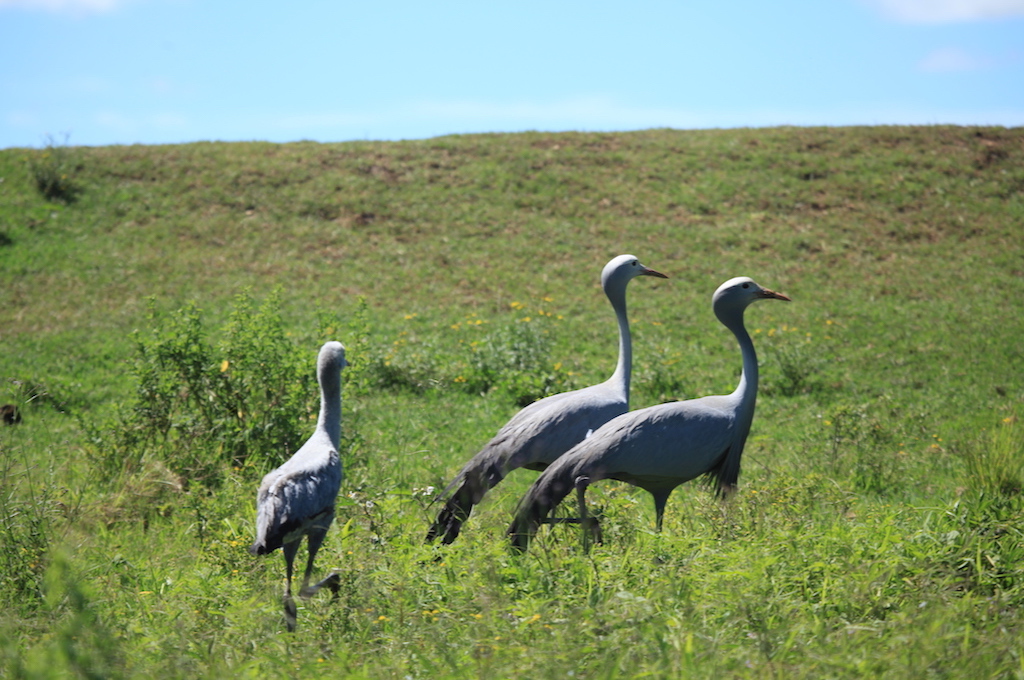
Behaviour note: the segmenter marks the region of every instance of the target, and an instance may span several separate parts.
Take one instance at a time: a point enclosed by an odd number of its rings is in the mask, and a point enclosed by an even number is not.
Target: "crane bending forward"
[[[656,513],[656,528],[660,531],[666,502],[674,488],[701,475],[710,475],[716,483],[718,494],[724,494],[734,487],[739,476],[741,455],[753,419],[758,382],[757,359],[753,343],[743,323],[744,310],[753,302],[764,299],[790,300],[788,296],[763,288],[748,277],[736,277],[722,284],[713,295],[713,310],[720,322],[735,334],[742,352],[742,375],[738,386],[732,394],[665,403],[625,414],[610,421],[556,461],[537,479],[520,502],[508,533],[514,549],[525,551],[538,527],[565,496],[576,489],[580,507],[580,519],[586,529],[596,529],[595,521],[586,517],[585,492],[588,485],[602,479],[613,479],[633,484],[653,494]],[[585,546],[589,537],[584,531]]]
[[[340,577],[335,572],[313,586],[309,584],[316,555],[334,518],[334,507],[343,474],[339,453],[341,418],[341,370],[346,366],[345,349],[341,343],[332,341],[323,345],[318,355],[317,376],[321,394],[320,412],[314,433],[292,457],[282,465],[264,476],[257,495],[256,540],[250,548],[252,555],[264,555],[282,547],[286,565],[286,588],[284,599],[285,619],[289,632],[295,629],[297,610],[291,591],[293,563],[303,537],[308,537],[308,560],[299,595],[307,599],[326,586],[336,593]]]
[[[602,287],[616,314],[619,332],[619,355],[616,370],[606,382],[581,389],[549,396],[533,403],[518,412],[463,468],[439,497],[450,494],[427,533],[428,543],[441,535],[444,544],[453,542],[476,504],[512,470],[522,467],[542,471],[551,463],[610,419],[628,410],[632,352],[626,305],[626,286],[636,276],[668,277],[641,264],[634,255],[619,255],[607,263],[602,272]]]

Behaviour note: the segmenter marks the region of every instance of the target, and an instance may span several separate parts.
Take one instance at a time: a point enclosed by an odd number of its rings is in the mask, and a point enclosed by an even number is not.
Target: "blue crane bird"
[[[332,341],[324,344],[318,353],[317,376],[321,394],[321,405],[316,427],[311,437],[281,466],[265,475],[257,494],[256,538],[249,551],[254,555],[264,555],[282,547],[286,565],[286,589],[284,597],[285,621],[290,631],[295,629],[297,612],[291,589],[293,563],[304,535],[308,538],[308,560],[299,595],[307,599],[326,586],[336,593],[339,582],[338,573],[333,573],[318,583],[309,585],[315,557],[334,518],[334,507],[343,474],[339,451],[341,423],[341,370],[346,366],[345,349],[341,343]]]
[[[603,383],[546,397],[531,404],[520,411],[465,465],[438,499],[450,494],[427,533],[426,541],[430,542],[440,536],[444,545],[453,542],[476,504],[512,470],[523,467],[534,470],[542,470],[604,423],[628,410],[632,353],[626,302],[626,290],[628,282],[637,276],[669,277],[641,264],[634,255],[618,255],[607,263],[601,274],[602,287],[615,312],[619,333],[619,352],[617,366],[612,376]]]
[[[513,547],[521,552],[526,550],[539,525],[545,522],[550,512],[575,488],[578,496],[581,518],[571,520],[584,523],[584,545],[588,545],[590,531],[601,537],[595,520],[587,516],[585,492],[588,485],[602,479],[615,479],[640,487],[653,495],[656,514],[656,529],[660,531],[667,501],[674,488],[701,475],[708,475],[715,481],[718,495],[723,495],[735,487],[740,471],[740,460],[753,418],[758,384],[758,368],[755,348],[743,321],[744,311],[753,302],[765,299],[791,300],[787,296],[762,287],[748,277],[737,277],[723,283],[714,293],[712,305],[715,315],[736,337],[742,353],[742,375],[734,393],[666,403],[634,411],[614,418],[551,465],[534,483],[520,502],[508,531]]]

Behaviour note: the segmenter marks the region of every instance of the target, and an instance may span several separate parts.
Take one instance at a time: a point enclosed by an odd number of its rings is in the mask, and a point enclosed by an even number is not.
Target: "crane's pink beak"
[[[642,273],[642,275],[658,277],[659,278],[663,278],[668,279],[667,275],[652,269],[646,268]]]
[[[793,301],[789,297],[784,294],[773,291],[769,289],[762,289],[761,294],[761,298],[772,299],[777,299],[787,301]]]

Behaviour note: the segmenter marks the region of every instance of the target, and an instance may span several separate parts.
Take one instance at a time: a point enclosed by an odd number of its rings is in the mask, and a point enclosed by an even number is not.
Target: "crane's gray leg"
[[[601,531],[600,525],[596,517],[590,517],[586,506],[585,495],[586,489],[590,482],[589,477],[583,476],[579,476],[575,481],[579,506],[580,521],[583,531],[583,546],[585,554],[589,552],[592,537],[597,544],[603,543],[603,537]]]
[[[301,536],[299,539],[290,543],[286,543],[282,546],[282,550],[286,563],[286,590],[283,600],[285,616],[285,621],[287,628],[290,632],[295,630],[297,619],[297,608],[291,593],[291,584],[293,572],[293,564],[301,541]]]
[[[667,501],[671,493],[671,490],[664,492],[652,492],[654,499],[656,515],[656,530],[659,534],[662,530],[663,517]]]
[[[326,586],[336,595],[340,584],[340,574],[333,572],[324,579],[313,585],[309,585],[314,566],[314,559],[326,536],[328,530],[334,518],[334,511],[332,509],[320,515],[309,529],[308,534],[308,547],[309,555],[301,589],[299,595],[304,598],[308,598],[314,595],[322,588]]]

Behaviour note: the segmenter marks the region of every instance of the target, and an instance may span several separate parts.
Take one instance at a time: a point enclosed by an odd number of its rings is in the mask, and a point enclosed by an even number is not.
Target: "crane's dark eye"
[[[743,283],[742,286],[743,289],[748,289],[749,287],[749,283]]]
[[[638,263],[639,262],[635,260],[633,261],[632,261],[631,265],[635,267]]]

